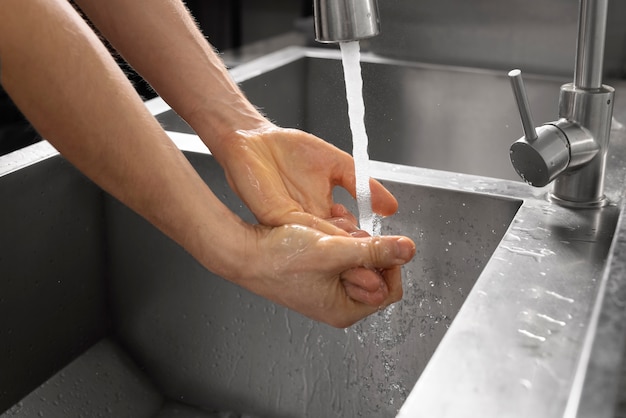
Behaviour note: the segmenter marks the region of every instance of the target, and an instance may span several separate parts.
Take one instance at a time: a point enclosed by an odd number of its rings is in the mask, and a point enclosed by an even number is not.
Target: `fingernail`
[[[402,237],[396,241],[397,251],[396,253],[398,258],[399,259],[404,262],[408,262],[413,256],[415,252],[415,245],[410,239]]]

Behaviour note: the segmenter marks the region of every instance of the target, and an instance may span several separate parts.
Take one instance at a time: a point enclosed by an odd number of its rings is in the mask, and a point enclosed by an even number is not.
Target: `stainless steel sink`
[[[270,417],[394,416],[442,338],[507,229],[521,201],[398,182],[387,185],[400,199],[401,211],[383,224],[384,233],[406,233],[417,241],[417,256],[405,269],[405,296],[402,302],[346,331],[319,324],[240,289],[204,271],[185,253],[132,213],[113,201],[107,201],[107,217],[113,311],[116,319],[114,329],[169,399],[182,399],[205,408],[240,411]],[[242,217],[251,221],[252,217],[227,186],[218,165],[204,154],[190,154],[189,158],[214,191]]]
[[[183,250],[119,202],[101,194],[57,155],[2,176],[3,188],[13,193],[18,186],[27,186],[24,199],[4,206],[3,222],[20,232],[24,246],[5,241],[3,251],[7,261],[24,256],[25,248],[44,226],[28,227],[34,216],[51,229],[50,240],[59,240],[31,264],[37,273],[18,280],[21,263],[10,263],[2,273],[13,280],[3,284],[3,295],[12,295],[19,289],[36,305],[34,327],[21,327],[27,313],[11,314],[24,299],[4,300],[4,330],[21,341],[31,340],[40,364],[23,368],[30,360],[29,351],[13,344],[4,347],[5,387],[28,370],[34,377],[24,381],[24,387],[12,388],[2,401],[6,410],[8,400],[37,389],[6,415],[27,416],[38,409],[48,414],[78,410],[69,400],[79,381],[98,390],[82,390],[80,398],[92,396],[93,408],[100,408],[118,385],[137,395],[132,412],[138,416],[153,416],[153,403],[165,400],[181,401],[204,410],[233,411],[271,417],[315,416],[394,416],[420,375],[510,225],[522,200],[401,181],[383,180],[400,201],[399,214],[384,220],[383,233],[405,233],[417,241],[417,256],[405,269],[405,296],[402,302],[346,330],[338,330],[312,321],[243,290],[205,271]],[[188,158],[217,195],[243,218],[253,223],[252,216],[227,185],[220,167],[207,153],[188,153]],[[79,219],[86,203],[96,213],[75,226],[82,232],[74,241],[72,232],[55,223],[53,215],[63,212]],[[87,267],[95,272],[73,278],[83,267],[69,256],[78,247],[98,262]],[[346,192],[337,191],[337,199],[352,208],[355,204]],[[93,381],[94,370],[114,375],[106,380]],[[61,369],[46,385],[36,389],[42,378]],[[25,205],[33,209],[29,216],[14,218]],[[72,299],[84,299],[83,292],[90,296],[89,307]],[[37,190],[59,184],[50,190],[51,198]],[[57,273],[55,264],[63,262],[70,265]],[[37,215],[47,201],[49,213]],[[50,292],[37,294],[38,289],[51,287]],[[72,338],[55,340],[63,332]],[[72,364],[63,368],[70,358],[79,356]],[[73,287],[76,296],[67,295]],[[61,240],[66,232],[70,239]]]
[[[416,258],[403,269],[405,295],[402,301],[344,331],[313,322],[245,291],[205,271],[187,253],[117,201],[105,195],[74,170],[45,142],[0,158],[0,229],[11,238],[0,241],[0,336],[10,343],[0,345],[0,410],[7,416],[70,416],[79,414],[139,417],[213,417],[228,411],[263,417],[304,417],[611,416],[615,412],[626,331],[623,297],[626,292],[624,259],[623,186],[626,173],[626,101],[617,95],[606,183],[609,205],[601,209],[571,210],[549,202],[547,192],[508,178],[508,145],[520,136],[519,123],[505,75],[489,71],[425,65],[365,55],[364,70],[373,177],[380,179],[399,199],[400,211],[384,221],[383,232],[409,235],[417,244]],[[305,128],[349,150],[339,58],[336,51],[292,48],[231,70],[253,101],[280,124]],[[227,186],[221,169],[191,130],[158,98],[146,104],[218,196],[234,211],[251,223],[254,219]],[[526,81],[538,120],[553,120],[560,81],[536,76]],[[354,202],[339,189],[335,198],[353,208]],[[610,83],[621,92],[626,82]]]

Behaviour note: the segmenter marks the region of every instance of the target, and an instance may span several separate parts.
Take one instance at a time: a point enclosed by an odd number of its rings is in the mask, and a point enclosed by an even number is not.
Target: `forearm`
[[[278,129],[257,111],[232,80],[222,62],[204,38],[180,0],[77,0],[84,11],[123,55],[155,88],[158,92],[196,131],[225,170],[230,184],[252,211],[260,222],[267,225],[278,225],[297,222],[312,226],[321,225],[318,218],[329,218],[332,201],[332,188],[338,185],[352,191],[354,187],[354,165],[351,157],[320,139],[300,131]],[[379,184],[374,190],[373,199],[378,213],[385,215],[393,214],[397,208],[397,201]],[[258,182],[271,183],[271,187],[250,190],[250,169]],[[276,198],[268,205],[267,195],[272,193]],[[310,177],[315,185],[306,182]],[[298,213],[298,217],[285,216]]]
[[[64,0],[4,0],[0,13],[0,57],[2,68],[0,81],[16,103],[37,129],[70,161],[99,185],[150,221],[183,246],[208,267],[217,273],[231,279],[238,274],[238,260],[247,238],[247,227],[215,197],[149,113],[113,60],[97,38]]]
[[[218,140],[237,130],[255,129],[265,125],[269,122],[251,105],[231,78],[219,57],[204,37],[180,0],[78,0],[79,5],[104,35],[124,57],[187,122],[196,130],[210,148],[216,147]]]

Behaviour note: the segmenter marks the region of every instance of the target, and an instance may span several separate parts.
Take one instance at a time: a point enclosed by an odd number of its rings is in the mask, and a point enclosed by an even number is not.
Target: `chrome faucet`
[[[324,43],[334,43],[352,41],[369,38],[378,35],[380,31],[380,26],[378,9],[376,0],[314,0],[314,14],[316,41]]]
[[[509,75],[520,113],[525,136],[513,143],[510,149],[511,162],[519,175],[532,186],[542,187],[554,180],[551,196],[552,200],[564,206],[577,207],[600,207],[606,204],[604,193],[604,176],[613,108],[614,88],[602,84],[603,62],[608,0],[580,0],[580,8],[576,60],[573,83],[561,85],[559,101],[559,119],[536,128],[533,123],[520,71],[512,70]]]

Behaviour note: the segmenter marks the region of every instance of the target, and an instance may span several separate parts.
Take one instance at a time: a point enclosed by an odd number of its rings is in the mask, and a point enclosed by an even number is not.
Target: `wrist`
[[[214,132],[220,134],[224,132],[229,132],[241,129],[254,129],[268,121],[244,96],[237,92],[230,93],[210,96],[205,98],[189,112],[188,121],[193,127],[206,132]]]
[[[186,120],[212,152],[220,146],[223,141],[228,140],[239,131],[251,131],[263,129],[274,125],[266,118],[238,91],[223,94],[207,96],[183,116]]]
[[[234,283],[245,287],[244,283],[250,280],[253,275],[252,260],[257,259],[257,237],[253,226],[241,220],[238,216],[231,212],[221,219],[220,226],[206,223],[196,227],[188,242],[184,246],[201,265],[210,271],[223,278]]]

